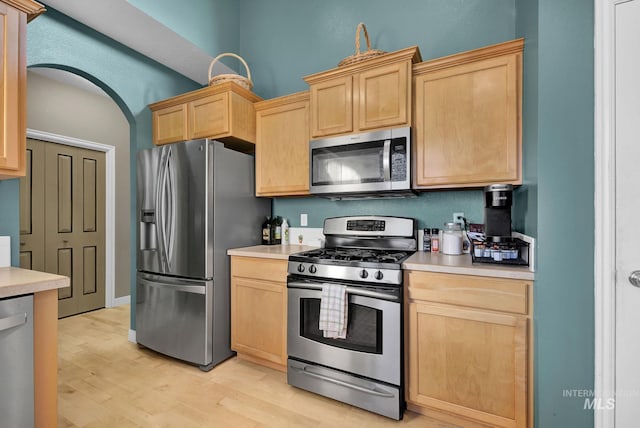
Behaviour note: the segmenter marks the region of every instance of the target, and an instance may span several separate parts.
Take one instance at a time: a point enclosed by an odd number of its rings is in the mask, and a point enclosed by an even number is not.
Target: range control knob
[[[364,268],[359,274],[360,278],[365,279],[368,277],[368,273]]]
[[[311,274],[315,274],[317,271],[317,269],[315,265],[311,265],[308,270]]]
[[[376,280],[382,280],[384,276],[382,272],[381,271],[377,271],[374,276]]]
[[[297,271],[301,273],[305,271],[305,268],[303,264],[299,264],[297,268]]]

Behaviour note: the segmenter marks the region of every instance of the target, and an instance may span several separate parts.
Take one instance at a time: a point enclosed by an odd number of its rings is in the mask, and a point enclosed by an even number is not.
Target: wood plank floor
[[[59,427],[288,427],[398,427],[449,428],[453,426],[407,411],[403,420],[399,422],[286,385],[286,374],[232,357],[206,374],[197,368],[139,347],[127,340],[129,321],[129,305],[87,313],[59,320],[59,384],[58,391]]]

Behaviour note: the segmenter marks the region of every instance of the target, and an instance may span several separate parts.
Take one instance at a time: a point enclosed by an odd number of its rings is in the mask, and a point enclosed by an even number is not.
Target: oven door
[[[401,385],[401,335],[401,297],[391,297],[370,290],[349,286],[348,291],[348,319],[346,339],[323,338],[323,331],[318,329],[322,282],[311,285],[305,281],[291,281],[288,285],[288,353],[289,357],[307,361],[396,385]],[[393,298],[393,302],[382,298]]]

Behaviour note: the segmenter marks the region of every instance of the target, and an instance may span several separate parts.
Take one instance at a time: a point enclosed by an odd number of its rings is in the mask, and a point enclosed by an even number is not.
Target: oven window
[[[347,335],[346,339],[323,338],[323,331],[319,329],[320,299],[308,298],[301,298],[300,303],[300,335],[316,342],[322,343],[341,348],[369,353],[382,354],[382,310],[360,305],[349,303],[348,308],[348,314]]]

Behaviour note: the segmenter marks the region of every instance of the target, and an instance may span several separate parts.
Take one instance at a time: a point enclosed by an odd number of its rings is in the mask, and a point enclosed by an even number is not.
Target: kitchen
[[[396,40],[374,39],[374,47],[391,51],[418,44],[425,60],[521,37],[536,39],[539,52],[529,55],[525,46],[523,137],[524,185],[515,193],[514,224],[516,229],[537,237],[546,250],[540,252],[535,291],[536,311],[536,419],[541,426],[566,425],[588,425],[590,414],[569,400],[557,400],[564,387],[588,387],[592,384],[591,310],[580,309],[593,307],[591,285],[593,280],[588,272],[574,272],[566,266],[580,266],[583,260],[592,260],[590,245],[576,245],[568,249],[556,228],[556,218],[576,207],[587,212],[592,208],[592,193],[584,183],[593,181],[589,169],[570,168],[576,173],[569,178],[561,173],[570,165],[584,165],[592,149],[582,143],[590,138],[590,126],[578,129],[566,123],[549,123],[549,119],[561,113],[575,122],[590,124],[593,116],[588,91],[582,90],[591,86],[588,75],[578,82],[555,69],[563,67],[591,70],[591,55],[556,45],[555,37],[567,40],[567,45],[587,48],[591,35],[591,2],[574,2],[562,10],[549,2],[495,2],[492,8],[475,1],[461,9],[435,9],[414,1],[405,11],[380,3],[374,11],[368,3],[359,5],[367,12],[350,10],[348,24],[340,25],[340,38],[332,28],[308,28],[308,16],[318,15],[315,8],[302,6],[294,12],[305,19],[287,19],[290,2],[274,2],[270,7],[247,1],[237,9],[229,6],[231,15],[243,23],[242,32],[222,48],[211,49],[212,54],[225,50],[240,52],[251,64],[257,91],[264,99],[306,89],[302,76],[334,67],[337,61],[352,53],[355,22],[365,21],[374,35],[390,30],[389,20],[403,31],[393,33]],[[29,23],[28,65],[59,64],[84,72],[107,84],[127,106],[132,123],[132,147],[149,147],[151,139],[151,114],[146,108],[147,104],[194,89],[195,85],[165,72],[146,69],[124,55],[118,57],[122,75],[111,76],[114,66],[103,59],[120,50],[52,11]],[[455,191],[427,192],[414,200],[384,201],[329,201],[311,198],[274,200],[274,213],[287,218],[298,228],[299,213],[309,213],[309,226],[319,228],[326,217],[360,214],[366,212],[414,217],[423,220],[434,219],[432,227],[449,219],[452,211],[463,211],[471,220],[480,222],[482,217],[482,197],[479,191]],[[588,239],[581,233],[592,229],[588,220],[563,225],[562,232]],[[3,233],[15,235],[15,215],[12,209],[3,207]],[[17,185],[3,182],[0,186],[2,202],[16,200]],[[329,17],[326,22],[340,21],[347,18],[329,7],[320,11]],[[555,16],[565,17],[564,13],[571,14],[565,19],[576,23],[575,32],[565,32],[564,23],[557,22]],[[555,60],[554,73],[541,72],[547,54]],[[564,147],[573,147],[572,153],[557,152],[559,134]],[[563,85],[563,94],[554,92],[556,85]],[[253,44],[243,41],[255,34]],[[198,12],[189,17],[197,22]],[[571,345],[564,340],[570,333]]]

